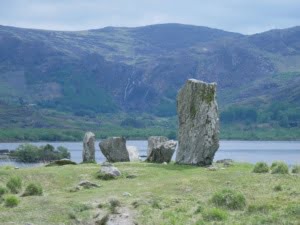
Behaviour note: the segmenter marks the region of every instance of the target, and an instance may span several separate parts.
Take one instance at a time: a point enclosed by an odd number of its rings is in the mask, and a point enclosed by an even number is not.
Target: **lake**
[[[228,141],[222,140],[220,143],[220,147],[215,156],[215,161],[221,159],[229,158],[239,162],[244,162],[255,163],[259,161],[264,161],[270,164],[274,161],[278,160],[285,161],[288,165],[300,164],[300,141]],[[71,154],[71,158],[73,161],[80,162],[82,161],[82,142],[37,142],[33,143],[30,143],[38,146],[47,144],[48,143],[56,147],[61,146],[68,148]],[[128,146],[136,146],[139,150],[140,155],[146,155],[147,149],[147,140],[141,140],[135,141],[131,140],[126,142]],[[43,164],[28,164],[20,163],[6,159],[0,159],[0,165],[8,165],[21,167],[36,166]],[[13,150],[17,148],[21,143],[0,143],[0,149],[6,149]],[[106,161],[100,150],[97,141],[96,144],[96,158],[97,162],[101,162]]]

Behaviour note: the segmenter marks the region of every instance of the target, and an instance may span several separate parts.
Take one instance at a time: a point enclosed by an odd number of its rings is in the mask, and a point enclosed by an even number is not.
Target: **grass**
[[[10,191],[11,193],[16,194],[20,192],[22,188],[22,181],[20,177],[16,176],[12,176],[8,181],[6,185],[6,186]]]
[[[43,194],[43,190],[41,185],[39,184],[34,183],[30,183],[26,188],[23,194],[21,195],[24,196],[41,196]]]
[[[289,173],[289,169],[286,163],[279,161],[275,162],[273,162],[271,166],[271,173],[274,174],[287,174]]]
[[[231,189],[224,189],[221,191],[219,191],[214,194],[212,198],[212,202],[217,206],[226,208],[234,210],[242,210],[246,205],[246,200],[243,194]]]
[[[300,174],[300,165],[294,165],[291,172],[294,174]]]
[[[10,195],[6,197],[5,200],[5,206],[10,208],[15,207],[19,204],[20,201],[19,200],[16,196],[12,195]]]
[[[229,214],[225,211],[221,209],[217,208],[211,208],[213,209],[206,210],[203,215],[203,218],[207,221],[222,221],[227,219],[228,215]]]
[[[205,168],[174,164],[162,165],[136,162],[132,163],[118,163],[114,164],[124,174],[136,174],[136,179],[127,179],[125,175],[113,180],[104,181],[97,179],[96,175],[99,170],[99,164],[89,164],[69,165],[57,167],[22,168],[18,170],[11,168],[0,167],[0,186],[4,186],[11,177],[15,175],[22,179],[25,187],[32,182],[41,184],[43,188],[43,196],[29,196],[25,198],[21,198],[18,206],[11,208],[5,207],[5,203],[0,204],[0,224],[24,224],[29,223],[42,225],[47,224],[74,224],[75,220],[90,222],[97,213],[104,215],[111,212],[111,199],[117,199],[119,203],[112,206],[118,210],[126,206],[133,214],[137,223],[145,225],[176,224],[180,225],[209,224],[299,224],[300,183],[299,176],[286,174],[275,176],[271,173],[261,174],[252,173],[254,165],[236,163],[222,170],[210,171]],[[215,205],[211,200],[215,193],[221,193],[223,189],[232,190],[236,193],[242,193],[246,200],[246,207],[240,210],[232,210]],[[69,192],[70,188],[78,185],[83,179],[97,184],[101,184],[101,188],[89,189],[82,189],[76,192]],[[285,188],[278,192],[272,190],[279,183]],[[124,196],[123,192],[129,192],[132,196]],[[4,200],[8,196],[6,192],[3,196]]]
[[[268,167],[267,163],[263,162],[257,162],[255,165],[254,169],[253,170],[254,173],[268,173],[269,171],[269,165]]]

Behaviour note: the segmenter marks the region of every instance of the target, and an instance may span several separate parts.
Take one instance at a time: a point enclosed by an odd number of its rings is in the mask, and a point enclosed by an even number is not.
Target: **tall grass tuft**
[[[16,194],[20,192],[22,188],[22,181],[20,177],[14,176],[10,178],[6,185],[6,186],[10,191],[11,193]]]
[[[257,162],[254,167],[253,172],[256,173],[268,173],[269,171],[269,165],[268,167],[267,163],[263,162]]]
[[[287,164],[283,162],[279,161],[275,162],[273,162],[271,166],[271,173],[274,174],[288,174],[289,172],[289,170]]]
[[[213,195],[212,200],[212,201],[216,206],[223,207],[234,210],[242,210],[246,205],[246,200],[243,194],[233,190],[228,189],[224,189],[224,190],[217,192]]]

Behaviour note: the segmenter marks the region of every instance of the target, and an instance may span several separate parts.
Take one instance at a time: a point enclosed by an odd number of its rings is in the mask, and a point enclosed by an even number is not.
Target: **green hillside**
[[[150,134],[162,134],[174,136],[176,129],[176,93],[188,78],[192,78],[218,83],[218,96],[223,138],[260,139],[299,139],[300,116],[300,27],[270,31],[253,35],[245,35],[204,27],[176,24],[163,24],[132,28],[107,27],[102,29],[72,32],[37,30],[0,26],[0,125],[1,131],[0,140],[19,140],[19,135],[9,135],[16,133],[31,139],[40,139],[41,130],[52,130],[62,139],[76,139],[86,130],[93,130],[103,136],[114,134],[123,134],[135,138]],[[77,133],[68,137],[61,133],[65,131]],[[36,133],[33,138],[29,134]]]

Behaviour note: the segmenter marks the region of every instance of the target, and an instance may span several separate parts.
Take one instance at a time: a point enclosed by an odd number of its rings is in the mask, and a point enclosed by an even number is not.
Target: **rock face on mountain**
[[[177,144],[177,142],[172,140],[167,141],[161,142],[161,143],[154,146],[150,154],[145,161],[157,163],[162,163],[167,162],[168,164],[171,160],[176,148]]]
[[[95,134],[91,132],[87,132],[84,137],[83,142],[83,151],[82,155],[83,159],[83,162],[95,162]]]
[[[180,90],[177,96],[177,111],[179,119],[179,130],[178,137],[179,145],[176,157],[176,162],[180,164],[190,164],[203,166],[212,164],[215,152],[219,149],[219,127],[218,108],[216,100],[216,83],[207,83],[193,79],[189,79],[184,86]]]
[[[153,149],[157,147],[157,146],[162,144],[164,142],[168,141],[168,138],[163,136],[150,136],[148,139],[148,143],[147,156],[149,157]]]
[[[106,158],[109,162],[123,162],[130,161],[128,152],[126,146],[126,139],[123,137],[112,137],[110,138],[109,138],[100,142],[99,145],[101,151]]]

